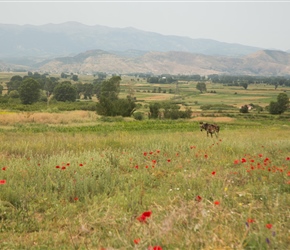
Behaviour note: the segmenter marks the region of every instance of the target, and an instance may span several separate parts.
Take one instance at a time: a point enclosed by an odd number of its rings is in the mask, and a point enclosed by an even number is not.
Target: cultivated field
[[[290,118],[270,115],[265,111],[241,115],[237,110],[228,115],[229,111],[201,110],[200,105],[223,103],[238,106],[242,104],[253,103],[264,107],[282,91],[268,86],[250,86],[248,90],[208,84],[208,90],[216,90],[216,94],[209,93],[200,95],[195,88],[195,83],[186,83],[179,96],[167,93],[145,93],[141,88],[153,89],[145,81],[134,87],[137,99],[141,105],[140,110],[147,113],[149,100],[177,98],[181,106],[191,106],[195,112],[193,118],[188,120],[139,120],[117,118],[103,119],[92,111],[53,112],[49,110],[34,112],[18,112],[4,109],[0,113],[0,240],[0,249],[141,249],[183,250],[188,249],[288,249],[290,242]],[[208,121],[217,123],[222,127],[218,137],[207,137],[205,131],[200,132],[199,121]],[[128,90],[124,87],[131,84],[129,79],[123,85],[121,94],[125,95]]]

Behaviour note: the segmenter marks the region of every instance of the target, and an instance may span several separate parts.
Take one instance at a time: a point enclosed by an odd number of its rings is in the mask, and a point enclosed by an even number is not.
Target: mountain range
[[[58,24],[48,24],[39,26],[29,25],[0,24],[0,70],[16,69],[29,70],[36,70],[46,72],[80,72],[84,73],[103,72],[126,74],[126,73],[181,74],[238,74],[261,75],[290,75],[290,54],[284,51],[266,50],[262,48],[226,43],[208,39],[193,39],[186,37],[161,35],[157,33],[144,31],[133,28],[113,28],[99,25],[91,26],[73,22]]]

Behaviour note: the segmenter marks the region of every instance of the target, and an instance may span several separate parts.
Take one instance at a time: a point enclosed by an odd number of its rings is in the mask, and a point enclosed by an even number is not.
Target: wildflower
[[[168,158],[167,162],[171,162],[170,158],[169,160]]]
[[[153,246],[155,247],[150,246],[149,245],[148,250],[162,250],[162,247],[160,246]]]
[[[140,167],[137,165],[134,167],[137,169]]]
[[[78,201],[79,199],[80,198],[76,197],[75,196],[74,201]]]
[[[67,168],[64,166],[63,165],[61,169],[64,170]]]
[[[269,245],[270,244],[270,240],[267,238],[266,237],[266,241]]]
[[[244,163],[246,162],[246,159],[244,158],[242,158],[241,162]]]
[[[216,173],[214,170],[211,174],[214,176]]]
[[[290,176],[290,170],[287,174],[287,176]]]
[[[143,155],[146,156],[147,156],[147,152],[144,152]]]
[[[263,155],[261,154],[257,155],[261,158]]]
[[[141,243],[140,242],[140,238],[136,238],[135,240],[134,238],[134,243],[137,244]]]
[[[198,195],[199,196],[196,196],[195,200],[199,202],[202,200],[202,197]]]
[[[238,158],[237,160],[234,161],[234,164],[238,164],[239,162]]]
[[[216,205],[220,205],[220,202],[218,201],[214,201],[215,206]]]
[[[196,148],[196,146],[190,146],[190,149],[192,149]]]
[[[208,155],[206,154],[203,156],[206,158],[208,158]]]
[[[146,219],[150,217],[152,213],[151,211],[146,211],[142,213],[143,214],[138,217],[137,216],[137,220],[139,220],[141,222],[146,222]]]
[[[0,185],[6,184],[6,180],[0,180]]]
[[[78,165],[81,167],[84,165],[81,163]]]
[[[290,157],[287,157],[286,160],[290,160]]]
[[[255,220],[250,218],[246,221],[249,223],[254,223],[255,221]]]
[[[2,170],[4,171],[8,168],[5,167],[3,167]],[[290,173],[290,172],[289,171],[289,173]]]
[[[70,163],[65,164],[68,166],[70,166]]]
[[[160,153],[160,150],[156,150],[157,153]]]
[[[155,164],[156,164],[156,160],[152,160],[152,163]]]
[[[271,229],[273,225],[271,224],[266,224],[266,228]]]
[[[57,164],[56,168],[60,168],[59,164],[58,166]]]

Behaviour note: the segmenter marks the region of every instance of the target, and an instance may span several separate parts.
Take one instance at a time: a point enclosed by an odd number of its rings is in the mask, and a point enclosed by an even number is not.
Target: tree
[[[72,80],[74,81],[78,81],[78,75],[72,75]]]
[[[38,101],[40,96],[40,84],[35,80],[31,78],[26,78],[21,84],[19,88],[18,89],[20,99],[22,104],[31,104]]]
[[[270,102],[269,108],[269,112],[272,114],[280,114],[284,113],[287,109],[289,104],[289,98],[287,94],[285,93],[280,93],[277,97],[277,102]]]
[[[196,86],[196,90],[197,89],[202,93],[207,90],[206,85],[204,82],[198,82]]]
[[[149,106],[149,118],[151,119],[155,119],[160,117],[160,113],[159,109],[161,108],[161,104],[159,103],[151,103]]]
[[[129,97],[126,99],[119,99],[118,97],[120,90],[120,85],[121,77],[117,76],[113,76],[108,80],[103,81],[99,86],[98,84],[98,90],[97,97],[99,101],[97,104],[97,113],[101,115],[108,116],[115,116],[119,115],[124,116],[130,116],[135,109],[135,102]]]
[[[77,95],[77,91],[75,87],[68,81],[66,81],[59,84],[55,87],[53,92],[54,96],[57,101],[69,101],[74,102],[76,99]]]
[[[249,88],[248,87],[248,83],[247,82],[243,82],[239,84],[241,85],[239,86],[241,86],[245,89]]]

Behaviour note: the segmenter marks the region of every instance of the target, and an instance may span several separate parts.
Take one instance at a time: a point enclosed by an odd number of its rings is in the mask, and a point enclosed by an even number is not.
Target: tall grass
[[[220,131],[220,138],[207,138],[205,133],[198,131],[159,130],[130,132],[125,129],[106,133],[76,132],[55,132],[51,131],[34,133],[24,131],[1,133],[0,180],[7,182],[0,185],[0,249],[146,249],[150,246],[160,245],[164,249],[287,249],[290,243],[289,234],[290,202],[289,131],[277,126],[264,128],[226,129]],[[145,211],[152,211],[152,216],[142,223],[136,219]]]

